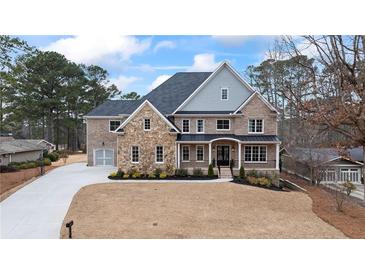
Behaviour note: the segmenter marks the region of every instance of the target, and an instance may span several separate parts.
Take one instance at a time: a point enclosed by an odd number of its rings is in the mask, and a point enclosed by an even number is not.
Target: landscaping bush
[[[159,178],[162,179],[168,178],[166,177],[168,176],[167,173],[163,172],[159,174]]]
[[[213,164],[209,164],[208,171],[208,175],[209,177],[213,177],[214,175]]]
[[[51,165],[51,160],[49,158],[45,158],[43,159],[43,163],[46,167],[47,166]]]
[[[239,178],[241,179],[245,179],[246,175],[245,177],[245,171],[243,166],[241,166],[239,172]]]
[[[248,172],[247,171],[247,176],[253,177],[257,177],[255,178],[259,177],[257,171],[256,170],[252,170]]]
[[[58,152],[56,151],[51,152],[53,153],[49,153],[47,154],[47,158],[48,158],[53,162],[54,162],[59,160],[59,156],[60,156]]]
[[[194,168],[193,171],[193,176],[199,177],[203,176],[203,172],[201,168]]]
[[[159,176],[162,172],[161,168],[156,168],[154,172],[154,173],[158,178]]]
[[[128,173],[128,174],[130,177],[138,171],[134,168],[130,168],[127,173]]]
[[[27,168],[34,168],[38,167],[38,164],[35,162],[30,162],[26,164],[27,166]]]
[[[151,179],[155,179],[156,177],[156,175],[152,172],[148,174],[148,178]]]
[[[186,177],[188,176],[188,172],[187,169],[176,169],[175,171],[175,175],[179,177]]]
[[[117,177],[117,172],[113,172],[108,176],[113,178],[116,177]]]
[[[123,178],[122,177],[124,176],[124,172],[120,169],[118,169],[117,173],[117,177]]]
[[[0,173],[13,172],[17,171],[18,170],[17,166],[10,165],[6,166],[5,165],[1,165],[0,168]]]
[[[123,179],[127,179],[131,176],[128,174],[124,174],[123,177]]]
[[[255,185],[267,187],[270,187],[272,184],[272,182],[270,178],[264,177],[260,177],[248,176],[247,179],[250,184]]]
[[[132,174],[132,178],[136,179],[140,178],[142,174],[140,172],[136,172]]]

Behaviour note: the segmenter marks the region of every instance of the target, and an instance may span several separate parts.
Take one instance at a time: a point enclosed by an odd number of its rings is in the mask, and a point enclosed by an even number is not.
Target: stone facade
[[[157,168],[161,168],[163,170],[167,170],[171,168],[175,168],[175,151],[176,147],[175,143],[176,139],[176,134],[170,132],[170,127],[147,103],[124,127],[124,134],[118,134],[118,167],[124,171],[127,171],[132,168],[144,173],[150,172]],[[156,163],[155,158],[155,150],[157,145],[163,145],[164,163]],[[140,155],[139,156],[139,163],[132,163],[131,158],[131,152],[132,146],[139,146]],[[145,118],[149,118],[151,121],[151,130],[145,132],[143,124]]]

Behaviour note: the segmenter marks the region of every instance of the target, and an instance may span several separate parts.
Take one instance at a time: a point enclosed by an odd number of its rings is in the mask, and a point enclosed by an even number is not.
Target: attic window
[[[122,121],[116,120],[110,120],[109,123],[109,131],[114,131],[120,126],[121,122]]]
[[[151,122],[149,118],[145,118],[144,121],[144,130],[146,131],[150,131],[151,129]]]
[[[228,88],[221,88],[221,100],[228,100]]]

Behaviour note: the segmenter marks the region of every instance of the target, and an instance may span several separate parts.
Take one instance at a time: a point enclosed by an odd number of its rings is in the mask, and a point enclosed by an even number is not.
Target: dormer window
[[[228,100],[228,88],[221,88],[221,100]]]
[[[263,133],[263,119],[249,119],[248,129],[248,133]]]
[[[151,122],[149,118],[145,118],[144,121],[144,130],[146,131],[150,131],[151,129]]]

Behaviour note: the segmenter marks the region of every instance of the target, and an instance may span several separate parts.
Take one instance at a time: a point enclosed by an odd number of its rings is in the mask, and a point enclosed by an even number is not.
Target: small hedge
[[[53,151],[52,153],[48,153],[47,155],[47,159],[48,158],[53,162],[58,161],[60,157],[60,155],[58,151]]]
[[[47,166],[51,165],[51,161],[49,158],[45,158],[42,160],[33,161],[21,162],[13,162],[8,165],[6,169],[4,168],[1,170],[12,170],[10,171],[0,171],[3,172],[12,172],[21,169],[27,169],[39,167],[40,165]]]
[[[204,175],[202,169],[200,168],[194,168],[193,171],[193,176],[200,177]]]
[[[18,170],[20,168],[18,168],[14,166],[10,166],[0,165],[0,173],[14,172]]]

